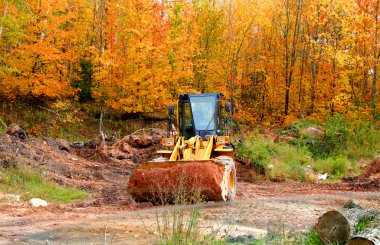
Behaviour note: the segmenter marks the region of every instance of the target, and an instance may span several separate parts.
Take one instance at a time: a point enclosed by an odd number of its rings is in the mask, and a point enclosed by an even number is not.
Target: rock
[[[13,157],[6,156],[5,159],[0,160],[0,166],[6,169],[7,168],[14,167],[15,169],[18,165],[16,160],[15,162],[15,160],[11,158]]]
[[[100,141],[97,137],[97,139],[93,139],[84,144],[85,147],[91,149],[95,149],[100,145]]]
[[[115,159],[122,160],[127,159],[127,156],[125,155],[119,155],[115,157],[117,158]]]
[[[19,139],[23,140],[27,138],[27,134],[26,133],[20,126],[16,125],[11,125],[13,126],[8,127],[6,132],[7,134]]]
[[[327,179],[328,175],[328,173],[324,173],[326,174],[320,174],[318,175],[318,179],[321,180],[325,181]]]
[[[56,141],[58,145],[58,149],[63,150],[69,152],[70,152],[70,143],[68,141],[61,139],[56,139]]]
[[[12,202],[19,202],[21,200],[19,195],[11,194],[8,194],[0,196],[0,200],[1,199]]]
[[[350,209],[356,208],[358,209],[362,209],[362,207],[354,200],[350,200],[348,201],[344,204],[343,208]]]
[[[133,147],[140,148],[145,148],[154,144],[153,140],[151,136],[141,135],[129,135],[124,138],[124,139],[127,143]]]
[[[267,230],[254,228],[252,227],[245,226],[239,225],[232,225],[230,224],[226,225],[214,224],[211,229],[217,232],[217,236],[222,237],[226,237],[228,242],[229,243],[250,244],[255,241],[254,240],[267,235]]]
[[[33,208],[42,206],[46,207],[48,204],[47,202],[39,198],[33,198],[29,200],[29,202]]]
[[[321,136],[323,135],[323,131],[315,127],[308,127],[302,130],[302,131],[305,135],[312,136]]]
[[[77,149],[79,149],[83,148],[85,144],[83,143],[85,142],[79,141],[75,142],[74,142],[70,144],[70,147]]]

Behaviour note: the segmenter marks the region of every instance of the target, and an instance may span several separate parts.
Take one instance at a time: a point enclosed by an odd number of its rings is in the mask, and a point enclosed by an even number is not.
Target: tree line
[[[380,56],[379,37],[379,0],[136,0],[0,0],[0,100],[6,102],[25,100],[40,103],[64,99],[75,99],[83,103],[91,103],[116,113],[131,113],[150,112],[161,109],[174,101],[180,93],[223,92],[238,108],[235,118],[245,122],[288,122],[303,118],[322,120],[331,115],[345,114],[352,118],[372,120],[377,118],[379,109],[378,61]]]

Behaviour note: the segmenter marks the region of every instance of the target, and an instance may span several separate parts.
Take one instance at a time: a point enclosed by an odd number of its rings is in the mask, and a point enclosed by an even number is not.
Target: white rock
[[[29,202],[33,208],[42,206],[46,206],[48,205],[47,202],[39,198],[33,198],[29,200]]]
[[[304,134],[308,135],[309,136],[319,136],[323,135],[323,131],[322,131],[319,129],[315,127],[309,127],[307,128],[302,130]]]
[[[11,194],[7,194],[9,195],[5,195],[5,198],[9,201],[15,202],[19,202],[20,201],[20,197],[19,195]]]
[[[326,180],[328,176],[328,173],[324,173],[326,174],[319,174],[318,177],[319,180]]]
[[[273,169],[274,165],[273,167],[273,164],[270,164],[266,167],[270,170]]]

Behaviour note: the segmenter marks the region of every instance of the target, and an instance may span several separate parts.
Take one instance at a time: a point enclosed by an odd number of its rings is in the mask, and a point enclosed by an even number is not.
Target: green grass
[[[317,159],[312,165],[314,169],[321,173],[328,173],[331,175],[338,177],[342,177],[346,174],[348,170],[353,168],[352,163],[347,158],[347,157],[342,156],[339,156],[335,157],[331,157],[324,159]]]
[[[309,229],[303,238],[302,244],[309,245],[324,245],[325,243],[319,238],[318,233],[314,230],[313,229]]]
[[[361,173],[358,161],[360,159],[349,159],[347,154],[334,152],[331,156],[329,154],[325,155],[321,154],[317,156],[310,150],[306,143],[298,144],[281,142],[275,143],[261,135],[254,133],[246,137],[242,144],[238,146],[236,151],[237,155],[245,158],[269,179],[279,181],[284,180],[315,181],[318,173],[329,173],[330,179],[335,181],[340,178],[345,177],[352,177]]]
[[[0,191],[8,193],[16,194],[20,195],[22,200],[28,200],[31,198],[40,198],[45,200],[49,202],[58,203],[66,203],[75,200],[81,200],[85,199],[88,195],[87,193],[81,190],[75,188],[69,187],[64,187],[60,186],[53,181],[49,180],[40,173],[36,171],[26,167],[21,167],[19,168],[10,168],[8,169],[0,168]]]
[[[380,135],[380,131],[379,127],[368,122],[357,122],[351,121],[343,116],[335,115],[323,123],[319,123],[311,121],[299,121],[285,129],[277,129],[278,135],[288,136],[289,143],[280,142],[276,143],[255,132],[245,137],[240,145],[236,145],[237,147],[236,154],[245,158],[270,180],[306,180],[315,181],[317,174],[329,173],[329,181],[336,181],[343,177],[352,177],[360,175],[362,170],[359,163],[364,161],[369,162],[375,157],[380,154],[380,148],[378,142]],[[321,131],[321,135],[307,135],[305,128],[310,126],[316,127]]]
[[[376,156],[380,154],[379,140],[380,138],[380,130],[373,125],[363,122],[355,126],[352,130],[352,132],[349,137],[348,150],[348,157],[351,159],[372,159]]]
[[[374,217],[372,216],[368,216],[364,215],[366,216],[361,217],[358,223],[355,227],[355,230],[356,232],[360,232],[370,227],[371,224],[374,219]]]
[[[269,141],[260,136],[253,135],[246,138],[243,144],[237,148],[237,153],[241,156],[248,158],[255,167],[260,170],[266,170],[271,161],[270,161],[272,156],[275,156],[275,152],[273,150],[273,144]]]
[[[313,160],[311,159],[310,154],[306,148],[299,148],[286,143],[274,143],[260,135],[254,135],[247,138],[242,145],[238,147],[237,154],[246,158],[258,169],[265,173],[266,177],[272,180],[284,180],[288,179],[297,180],[305,180],[309,178],[308,174],[305,169],[305,166],[311,164]]]

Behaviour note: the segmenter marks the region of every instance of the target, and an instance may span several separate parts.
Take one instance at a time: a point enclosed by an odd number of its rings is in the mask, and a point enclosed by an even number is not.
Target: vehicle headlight
[[[217,145],[222,145],[231,143],[230,142],[230,137],[228,136],[218,136],[217,139]]]
[[[162,141],[162,145],[167,146],[173,147],[174,145],[174,138],[163,138]]]

